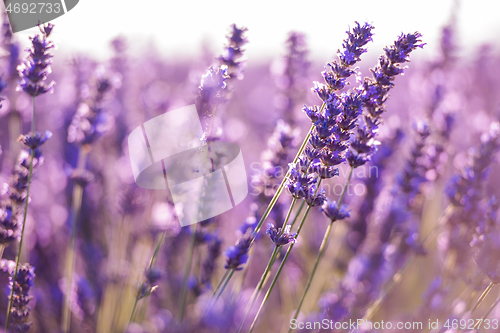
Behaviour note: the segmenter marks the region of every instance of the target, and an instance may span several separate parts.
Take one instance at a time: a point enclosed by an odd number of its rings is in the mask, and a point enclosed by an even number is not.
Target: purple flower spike
[[[224,254],[226,255],[226,262],[225,269],[241,270],[243,269],[242,265],[246,263],[248,259],[248,252],[253,240],[255,236],[251,234],[250,235],[244,236],[240,238],[235,246],[232,246],[227,249]]]
[[[47,85],[44,82],[51,71],[52,56],[47,52],[55,46],[49,41],[47,39],[53,29],[53,25],[49,23],[49,24],[39,28],[43,36],[37,35],[34,37],[30,37],[32,43],[32,47],[26,50],[29,54],[26,60],[17,68],[21,77],[21,81],[20,86],[23,91],[34,97],[48,92],[52,90],[53,82]]]
[[[297,234],[295,233],[290,233],[291,226],[290,225],[286,225],[284,230],[282,234],[282,228],[280,228],[276,229],[274,225],[270,223],[269,222],[268,227],[266,233],[270,235],[271,240],[273,241],[276,246],[283,246],[289,243],[295,243],[296,239],[295,238]]]

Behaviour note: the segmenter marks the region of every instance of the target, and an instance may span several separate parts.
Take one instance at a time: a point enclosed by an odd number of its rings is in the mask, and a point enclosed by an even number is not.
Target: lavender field
[[[312,58],[307,33],[292,31],[282,37],[281,57],[255,61],[245,53],[252,40],[252,31],[236,22],[228,27],[225,44],[208,46],[190,58],[172,58],[153,47],[138,52],[126,34],[109,41],[110,58],[106,60],[54,46],[57,22],[40,25],[38,36],[14,35],[4,14],[0,34],[0,255],[0,332],[199,333],[232,332],[500,332],[500,298],[500,196],[498,155],[500,136],[500,58],[493,43],[487,43],[463,57],[456,16],[452,13],[447,24],[441,27],[438,40],[429,40],[417,31],[404,31],[389,22],[353,22],[331,36],[332,53]],[[239,145],[244,162],[249,195],[229,211],[181,228],[187,207],[175,203],[172,191],[139,188],[131,164],[128,134],[152,118],[195,104],[203,131],[198,141],[210,148],[226,141]],[[372,56],[378,28],[394,29],[394,41]],[[203,196],[198,213],[218,200],[209,190]],[[212,173],[218,168],[216,159],[211,157]],[[436,53],[423,53],[432,46]]]

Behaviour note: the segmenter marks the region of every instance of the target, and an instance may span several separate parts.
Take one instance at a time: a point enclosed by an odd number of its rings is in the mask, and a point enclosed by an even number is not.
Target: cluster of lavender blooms
[[[19,56],[20,56],[20,48],[19,43],[14,40],[12,31],[7,17],[7,13],[4,13],[1,33],[2,37],[2,46],[8,54],[7,65],[7,81],[11,82],[19,80],[19,73],[17,69]]]
[[[364,315],[361,311],[377,297],[382,283],[387,277],[384,276],[384,250],[390,242],[395,224],[406,219],[400,213],[407,210],[412,196],[410,192],[419,190],[419,182],[422,178],[424,173],[419,163],[424,145],[423,140],[429,135],[426,123],[420,123],[417,128],[419,138],[404,169],[397,188],[401,192],[393,197],[399,201],[392,206],[395,210],[389,209],[391,213],[373,226],[368,228],[368,235],[364,236],[364,241],[358,245],[359,249],[357,254],[350,260],[347,273],[336,293],[332,293],[323,298],[321,305],[329,319],[339,320]],[[380,117],[384,110],[384,105],[389,89],[393,87],[394,76],[403,72],[400,64],[408,60],[409,53],[416,48],[425,45],[420,43],[419,32],[413,34],[401,35],[393,46],[384,49],[385,54],[379,58],[379,63],[372,71],[374,79],[365,78],[360,89],[365,97],[362,104],[365,106],[364,125],[357,128],[356,134],[348,154],[348,161],[353,169],[366,163],[376,151],[376,147],[379,143],[374,139],[380,123]],[[369,285],[365,283],[371,281]]]
[[[92,92],[85,102],[80,103],[68,129],[68,135],[67,139],[69,143],[77,143],[81,145],[91,145],[109,130],[110,117],[106,114],[104,106],[107,96],[119,83],[114,76],[107,72],[102,66],[96,69],[92,82],[90,83],[91,87],[86,87]]]
[[[28,264],[19,267],[16,280],[11,277],[11,288],[13,288],[13,292],[12,297],[13,297],[11,313],[12,320],[11,327],[15,332],[24,333],[30,331],[31,324],[29,321],[30,308],[27,306],[33,297],[29,295],[29,293],[34,284],[34,280],[35,276],[33,267]]]
[[[230,80],[235,78],[240,80],[243,79],[243,75],[244,65],[245,61],[242,59],[244,54],[243,46],[248,43],[246,36],[247,28],[238,28],[235,24],[231,24],[229,33],[227,36],[228,42],[224,49],[223,54],[217,58],[219,59],[220,65],[225,65],[228,69],[228,76]]]
[[[275,102],[278,112],[287,124],[294,126],[296,121],[295,116],[296,107],[305,97],[305,88],[304,83],[308,75],[308,70],[311,64],[307,59],[308,50],[304,34],[296,32],[291,32],[288,37],[285,43],[286,51],[286,55],[273,64],[271,69],[275,77],[276,86],[278,87],[279,94],[276,98]]]
[[[13,174],[2,196],[2,200],[0,203],[0,245],[6,247],[19,238],[22,224],[23,215],[23,206],[27,199],[27,190],[29,179],[31,157],[33,154],[33,168],[39,167],[43,162],[44,156],[40,148],[52,135],[51,131],[47,131],[42,135],[37,132],[34,136],[30,135],[23,135],[18,139],[30,149],[29,151],[22,151],[14,168]]]
[[[231,99],[233,87],[232,82],[236,79],[241,80],[243,77],[243,73],[245,61],[241,59],[245,53],[243,48],[248,42],[246,36],[247,28],[239,28],[233,23],[227,36],[227,44],[224,49],[223,54],[217,58],[219,65],[209,67],[206,73],[202,76],[200,85],[198,88],[198,94],[195,102],[198,112],[204,120],[204,136],[203,140],[206,142],[216,141],[220,139],[222,135],[222,125],[219,123],[223,122],[221,107]],[[215,117],[216,110],[219,116]]]
[[[53,82],[49,83],[48,85],[44,82],[50,72],[50,66],[52,62],[52,56],[48,53],[50,49],[54,47],[53,43],[47,39],[50,35],[53,29],[54,25],[50,23],[39,28],[43,36],[37,35],[31,39],[32,48],[28,50],[29,55],[19,69],[21,78],[20,88],[28,94],[34,97],[52,91]]]
[[[206,142],[220,139],[226,117],[219,112],[236,103],[230,114],[242,122],[241,141],[246,163],[252,167],[252,156],[261,156],[262,171],[251,179],[252,190],[262,191],[230,212],[198,224],[196,228],[179,228],[174,213],[165,211],[170,202],[163,192],[138,191],[129,174],[125,138],[137,120],[150,118],[150,99],[166,100],[153,112],[165,112],[175,96],[190,98],[186,75],[193,70],[192,63],[166,62],[152,51],[136,59],[122,38],[114,41],[111,71],[91,77],[101,65],[79,55],[77,88],[67,83],[75,79],[67,61],[57,61],[52,77],[57,83],[55,94],[35,97],[43,112],[36,125],[51,132],[24,135],[33,93],[50,90],[49,80],[38,80],[48,69],[50,44],[42,35],[31,40],[48,48],[45,52],[29,51],[43,58],[41,72],[27,68],[35,63],[31,57],[20,67],[26,91],[15,91],[19,77],[19,46],[9,29],[3,29],[2,34],[3,101],[0,124],[0,181],[5,184],[0,202],[0,238],[10,238],[10,245],[19,239],[31,160],[36,171],[21,262],[15,270],[16,247],[5,245],[0,271],[0,314],[7,312],[8,300],[12,300],[9,332],[59,332],[65,289],[64,271],[68,216],[73,219],[71,188],[84,187],[73,283],[70,287],[71,331],[170,332],[234,332],[248,306],[248,287],[255,284],[269,247],[295,247],[254,331],[283,331],[302,291],[316,253],[310,250],[321,241],[322,223],[306,223],[302,235],[284,219],[293,196],[281,195],[270,212],[265,212],[297,147],[297,127],[312,125],[295,116],[296,106],[304,104],[302,90],[307,83],[304,37],[298,33],[290,34],[286,43],[287,54],[270,74],[268,64],[257,64],[245,70],[245,80],[234,82],[241,77],[244,30],[231,26],[227,46],[200,82],[196,104],[207,111]],[[322,94],[324,105],[303,108],[314,118],[312,132],[302,155],[292,165],[286,188],[302,202],[291,209],[291,218],[300,219],[299,211],[311,205],[322,209],[311,210],[310,222],[343,220],[349,228],[332,228],[331,245],[341,243],[350,253],[327,251],[300,312],[309,320],[361,318],[365,316],[403,321],[422,321],[451,318],[498,318],[499,312],[489,294],[473,315],[468,313],[487,284],[499,282],[498,188],[494,185],[500,171],[494,157],[498,147],[495,110],[499,98],[487,93],[498,85],[500,65],[483,52],[475,67],[469,60],[452,69],[455,30],[451,27],[442,32],[443,58],[417,61],[408,74],[411,89],[401,89],[388,99],[392,67],[403,69],[404,44],[388,47],[370,79],[353,80],[357,75],[354,62],[343,70],[355,72],[348,77],[336,76],[338,69],[359,57],[356,34],[351,29],[337,60],[325,68],[325,84],[317,84],[313,92]],[[335,178],[339,165],[376,167],[377,176],[361,180],[356,171],[351,182],[363,182],[366,195],[325,198],[318,182],[326,188],[330,181],[321,177],[327,168]],[[184,319],[179,319],[178,300],[190,236],[195,240],[189,277]],[[403,141],[400,134],[413,117],[427,118],[416,124],[415,133]],[[465,164],[466,149],[491,122],[493,128],[470,153]],[[114,70],[120,72],[120,80],[129,80],[127,90],[115,90]],[[333,289],[321,300],[321,313],[314,313],[315,295]],[[263,103],[276,106],[276,113],[262,120]],[[266,215],[267,234],[253,232],[262,216]],[[216,287],[219,277],[242,269],[228,283]],[[76,148],[84,150],[88,163],[74,163]],[[158,219],[175,225],[175,233],[158,227]],[[373,304],[391,292],[386,302],[378,303],[381,313],[373,312]],[[430,230],[440,231],[436,247],[432,237],[424,238]],[[68,165],[76,168],[69,183],[64,173]],[[259,94],[262,100],[255,104],[255,93],[277,90],[277,94]],[[382,109],[389,111],[386,124],[380,125]],[[453,215],[440,214],[450,201]],[[235,228],[240,239],[234,245],[230,238]],[[458,109],[454,109],[457,96],[466,96]],[[210,298],[214,290],[225,289],[224,294]],[[402,288],[389,289],[397,277]],[[448,183],[454,167],[462,170]],[[124,203],[114,206],[126,188]],[[404,34],[400,39],[411,46],[411,38]],[[161,87],[142,95],[144,87]],[[140,300],[131,317],[135,296]],[[29,152],[14,151],[24,144]],[[412,96],[414,86],[423,94]],[[284,254],[276,251],[278,265]],[[348,80],[355,88],[347,92]],[[342,88],[330,92],[330,85]],[[0,315],[2,327],[7,317]],[[125,59],[135,66],[121,64]],[[155,257],[147,269],[152,252]],[[441,196],[445,182],[447,193]],[[254,137],[270,140],[248,140]]]
[[[483,189],[488,173],[489,168],[495,157],[495,153],[500,149],[500,124],[494,121],[490,126],[489,131],[485,133],[481,136],[481,143],[477,148],[473,148],[469,151],[467,164],[463,170],[458,174],[454,175],[447,184],[446,193],[452,205],[456,207],[460,208],[459,212],[449,219],[447,225],[447,251],[456,251],[458,263],[462,263],[468,258],[469,248],[476,227],[481,235],[484,226],[477,222],[479,218],[485,214],[482,203],[483,199]]]
[[[405,69],[400,65],[408,61],[409,54],[417,47],[422,48],[425,44],[420,41],[421,34],[417,32],[413,34],[401,34],[397,41],[392,45],[384,49],[384,54],[379,58],[379,62],[377,66],[371,70],[373,78],[365,78],[359,90],[365,112],[363,116],[364,124],[356,129],[356,135],[351,144],[351,148],[347,155],[347,159],[352,167],[357,167],[366,163],[373,154],[379,142],[374,139],[381,121],[381,116],[385,110],[384,104],[388,97],[389,90],[394,86],[393,82],[396,76],[403,73]]]
[[[304,198],[309,206],[320,206],[327,200],[323,190],[317,191],[316,183],[320,179],[326,179],[340,175],[337,166],[344,161],[352,131],[356,126],[357,117],[362,113],[362,102],[360,94],[350,91],[339,95],[335,92],[343,89],[347,84],[347,79],[356,72],[350,68],[359,61],[362,54],[366,52],[365,45],[372,40],[372,26],[366,22],[362,27],[358,22],[352,31],[347,31],[348,37],[343,44],[343,50],[338,52],[339,59],[327,64],[322,74],[326,84],[315,82],[313,90],[323,102],[322,107],[314,106],[310,107],[306,106],[302,108],[313,124],[308,143],[303,155],[299,157],[298,161],[289,165],[290,171],[290,176],[287,181],[286,186],[295,199]]]
[[[251,184],[253,191],[257,192],[254,202],[250,207],[251,212],[242,225],[238,230],[240,238],[235,247],[231,247],[226,251],[227,261],[226,268],[238,270],[245,264],[248,258],[247,253],[254,237],[252,233],[264,213],[265,206],[275,194],[287,162],[291,157],[291,152],[297,145],[298,129],[292,127],[295,121],[293,116],[294,110],[301,95],[301,87],[297,84],[305,77],[309,64],[306,58],[307,52],[307,47],[303,34],[292,32],[286,42],[287,53],[281,60],[286,63],[283,69],[276,78],[276,82],[284,82],[282,86],[286,85],[283,92],[287,101],[286,107],[278,110],[279,114],[283,119],[279,119],[275,128],[267,143],[267,148],[261,155],[261,169],[258,174],[252,175]],[[284,218],[284,201],[280,200],[276,204],[269,218],[273,222],[269,223],[268,233],[275,233],[277,228],[281,228]],[[234,253],[231,249],[236,250]]]
[[[44,156],[39,148],[53,135],[49,130],[42,134],[34,131],[35,125],[35,105],[33,105],[32,131],[26,135],[22,135],[17,139],[30,149],[20,153],[11,178],[2,194],[0,205],[0,236],[1,256],[3,256],[5,248],[19,239],[19,248],[16,255],[16,261],[11,264],[9,283],[11,289],[7,311],[6,329],[12,328],[17,332],[28,332],[31,326],[29,319],[30,309],[28,305],[32,298],[29,293],[34,281],[34,268],[28,264],[20,265],[20,259],[25,228],[33,170],[43,164]],[[55,46],[47,39],[55,26],[51,24],[39,26],[41,34],[31,38],[31,48],[27,48],[28,56],[18,68],[20,80],[19,88],[32,97],[34,102],[35,97],[51,91],[53,83],[48,85],[44,82],[51,71],[52,56],[48,52]],[[7,29],[4,25],[4,35],[10,44],[11,32],[6,34]],[[2,90],[4,85],[2,80]]]

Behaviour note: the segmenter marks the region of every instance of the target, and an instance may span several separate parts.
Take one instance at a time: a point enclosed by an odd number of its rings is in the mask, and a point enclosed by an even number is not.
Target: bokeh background
[[[143,190],[134,185],[128,156],[127,137],[131,130],[152,117],[195,102],[202,76],[224,51],[231,24],[247,28],[243,74],[230,82],[231,95],[218,118],[224,140],[235,142],[241,147],[250,181],[264,167],[278,144],[271,139],[280,118],[288,122],[299,145],[311,125],[301,106],[318,104],[318,99],[310,90],[313,81],[321,81],[325,63],[333,60],[354,21],[374,24],[374,38],[358,67],[362,77],[369,75],[384,47],[391,44],[402,33],[421,32],[426,46],[414,52],[404,75],[396,79],[380,131],[382,146],[396,144],[380,175],[371,178],[360,170],[355,173],[353,184],[360,184],[359,192],[345,197],[352,217],[336,225],[322,265],[302,309],[301,320],[323,318],[342,293],[340,285],[348,285],[348,265],[357,254],[348,237],[357,222],[377,224],[396,204],[392,199],[406,160],[411,159],[417,138],[413,130],[417,122],[425,119],[434,131],[421,160],[438,156],[439,163],[428,165],[419,179],[415,196],[408,203],[420,243],[434,227],[450,202],[445,192],[447,182],[466,167],[471,147],[476,146],[492,122],[500,120],[500,78],[498,2],[492,1],[312,1],[252,1],[109,1],[83,0],[71,12],[53,21],[54,31],[50,38],[56,45],[49,81],[55,81],[54,92],[37,97],[37,131],[51,130],[53,137],[43,146],[44,162],[35,172],[26,224],[26,237],[21,260],[35,266],[36,281],[31,291],[31,332],[59,332],[67,286],[65,275],[65,260],[70,239],[74,190],[80,181],[86,183],[78,223],[74,284],[71,289],[71,332],[236,332],[249,298],[266,264],[273,247],[263,229],[252,251],[247,270],[237,272],[226,293],[207,318],[201,318],[213,289],[225,272],[224,250],[235,243],[243,225],[253,223],[252,213],[267,206],[252,194],[241,204],[205,227],[196,242],[188,286],[185,319],[179,324],[179,303],[192,230],[178,226],[167,192]],[[468,252],[459,260],[450,259],[448,243],[456,237],[442,228],[402,275],[393,288],[389,286],[403,265],[390,259],[397,246],[398,234],[384,247],[388,265],[383,274],[369,277],[378,290],[363,305],[357,304],[351,315],[360,319],[368,312],[373,320],[420,320],[426,324],[428,319],[463,318],[492,277],[477,265]],[[0,183],[8,183],[21,146],[16,137],[31,130],[31,98],[16,89],[17,80],[9,69],[17,66],[26,55],[23,51],[38,28],[15,33],[11,42],[3,38],[1,70],[7,83],[0,113]],[[280,332],[286,329],[312,267],[327,221],[317,208],[310,216],[289,263],[258,324],[256,332]],[[105,77],[112,86],[103,103],[103,121],[96,130],[103,136],[89,147],[85,168],[91,175],[88,179],[78,174],[81,149],[71,138],[71,124],[81,104],[93,98],[96,79]],[[288,86],[286,76],[287,39],[292,31],[303,33],[302,60],[293,96],[293,108],[285,114],[284,99]],[[494,163],[483,186],[477,222],[489,212],[486,203],[494,195],[499,195],[499,167]],[[130,325],[130,314],[156,246],[160,245],[154,264],[157,288],[150,295],[139,300]],[[200,277],[216,240],[221,244],[208,280],[201,286]],[[1,277],[0,320],[4,324],[9,292],[7,272]],[[495,286],[472,318],[480,318],[495,300],[500,291]],[[330,181],[331,188],[344,183],[347,167],[341,165],[341,176]],[[289,147],[281,164],[285,171],[297,148]],[[15,260],[17,245],[6,247],[3,259]],[[362,202],[375,202],[367,215],[362,214]],[[446,130],[446,116],[452,114],[454,119],[452,130]],[[19,43],[20,57],[10,57],[14,44]],[[439,142],[439,131],[449,131],[449,139]],[[278,212],[269,219],[278,226],[282,221]],[[284,194],[281,201],[285,210],[291,196]],[[372,303],[383,294],[383,302],[375,309]],[[489,318],[500,318],[500,308],[492,311]],[[338,198],[333,189],[326,195]],[[413,249],[406,260],[419,251]],[[443,151],[435,152],[441,142]]]

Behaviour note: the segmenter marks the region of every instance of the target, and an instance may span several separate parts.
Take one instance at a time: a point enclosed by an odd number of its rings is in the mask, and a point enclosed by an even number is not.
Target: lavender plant
[[[80,103],[68,129],[68,134],[67,139],[69,143],[74,143],[78,144],[78,153],[77,168],[72,171],[70,177],[74,182],[72,199],[71,220],[71,233],[67,251],[65,266],[66,272],[66,290],[64,297],[61,328],[65,332],[69,332],[71,323],[71,301],[72,303],[71,294],[76,254],[76,247],[78,227],[78,221],[82,204],[84,187],[92,180],[93,176],[90,172],[86,170],[87,158],[93,144],[108,131],[109,125],[109,116],[105,113],[104,104],[106,100],[106,96],[113,88],[113,83],[112,76],[105,72],[105,68],[101,67],[96,70],[92,87],[92,93],[87,100]]]
[[[43,159],[41,152],[38,148],[53,135],[48,131],[43,135],[35,131],[35,105],[36,97],[52,90],[53,82],[48,85],[44,82],[50,72],[50,66],[52,62],[49,52],[54,46],[48,39],[54,27],[51,23],[39,27],[41,34],[30,38],[32,47],[26,50],[29,54],[23,64],[18,68],[21,79],[19,88],[32,97],[33,108],[32,117],[31,132],[27,135],[19,137],[22,142],[30,149],[29,157],[23,157],[11,184],[11,191],[9,195],[14,204],[8,204],[3,226],[8,228],[4,235],[12,237],[10,241],[19,238],[19,245],[16,258],[16,265],[13,273],[11,293],[6,317],[5,330],[9,329],[10,318],[14,315],[15,325],[20,326],[25,333],[29,328],[26,317],[19,316],[19,308],[23,302],[18,302],[18,298],[24,291],[29,302],[27,295],[29,287],[22,288],[22,284],[18,283],[18,278],[28,279],[20,268],[20,260],[24,237],[33,169],[35,165],[39,165]],[[14,221],[19,215],[20,209],[16,206],[24,204],[22,221],[20,225],[20,235],[14,234],[18,223]]]
[[[406,65],[390,61],[406,54],[403,46],[389,46],[368,80],[358,74],[354,30],[363,28],[363,24],[352,26],[336,61],[326,66],[323,84],[317,83],[314,90],[322,102],[315,107],[303,93],[307,78],[308,63],[304,35],[293,33],[286,36],[285,55],[272,64],[254,61],[245,68],[245,80],[240,80],[247,31],[231,25],[222,56],[175,59],[147,45],[141,54],[125,35],[114,40],[108,82],[121,81],[122,85],[110,99],[111,89],[94,105],[100,79],[93,74],[102,62],[82,54],[74,64],[62,53],[50,76],[58,85],[51,98],[36,96],[37,107],[45,112],[36,118],[36,126],[49,129],[55,134],[47,141],[50,134],[20,135],[28,132],[32,96],[15,90],[19,78],[19,46],[7,23],[2,28],[0,67],[3,71],[0,96],[6,98],[0,111],[0,184],[0,238],[7,242],[0,267],[0,299],[8,300],[14,288],[9,331],[58,332],[68,298],[72,332],[185,332],[210,333],[247,331],[265,298],[253,331],[287,331],[297,310],[296,330],[315,332],[321,320],[370,319],[387,323],[438,320],[442,327],[447,320],[497,319],[498,239],[497,199],[500,194],[495,182],[499,174],[492,131],[471,151],[480,133],[498,120],[496,92],[500,70],[495,47],[474,48],[463,43],[463,52],[456,53],[460,30],[450,26],[436,42],[442,45],[439,53],[412,60],[412,68],[390,93],[383,74]],[[168,192],[138,190],[129,168],[126,135],[138,124],[178,105],[192,103],[193,97],[200,112],[207,145],[227,135],[241,147],[250,178],[251,197],[227,213],[198,224],[195,228],[180,228]],[[72,281],[63,277],[67,245],[72,242],[67,227],[78,218]],[[24,204],[29,206],[17,276],[13,284]],[[82,188],[79,214],[75,215],[73,189]],[[178,320],[184,275],[186,279],[183,321]],[[35,179],[30,187],[31,202],[26,194],[31,161]],[[424,119],[413,133],[406,127],[415,118]],[[301,146],[297,129],[306,126],[307,139]],[[214,65],[201,83],[200,66]],[[31,160],[35,140],[48,142],[51,148],[36,147]],[[438,331],[463,332],[468,328],[440,327]],[[325,240],[325,228],[339,220]],[[7,313],[8,302],[0,302],[0,312]],[[304,102],[307,118],[297,114]],[[495,332],[481,325],[472,331]],[[45,154],[43,172],[36,173],[43,160],[40,150]],[[193,245],[191,264],[187,265],[191,241]],[[472,50],[473,60],[459,56]],[[84,149],[85,163],[76,155]],[[365,175],[376,167],[377,177]],[[202,52],[211,53],[206,40]],[[36,265],[36,285],[31,279]],[[355,332],[374,332],[378,330],[360,329]],[[25,143],[27,152],[19,152]],[[404,140],[396,133],[405,132]]]
[[[420,40],[421,34],[417,32],[415,33],[406,35],[402,34],[395,42],[393,46],[384,49],[385,54],[379,58],[379,65],[372,70],[373,75],[373,79],[366,78],[363,82],[360,89],[362,99],[362,103],[365,110],[363,117],[364,125],[358,127],[355,135],[346,154],[346,158],[351,168],[343,192],[340,197],[338,203],[328,204],[323,209],[330,221],[318,253],[313,269],[306,286],[293,319],[297,318],[301,307],[309,289],[322,256],[326,248],[330,232],[334,222],[342,219],[347,216],[341,205],[345,190],[348,185],[354,169],[366,163],[371,157],[376,150],[378,143],[375,139],[381,120],[381,115],[385,111],[384,103],[387,98],[388,92],[394,85],[394,77],[403,72],[400,64],[408,61],[408,57],[411,52],[418,47],[424,47]],[[348,117],[342,124],[348,128],[354,128],[356,122],[352,121],[346,121]]]

